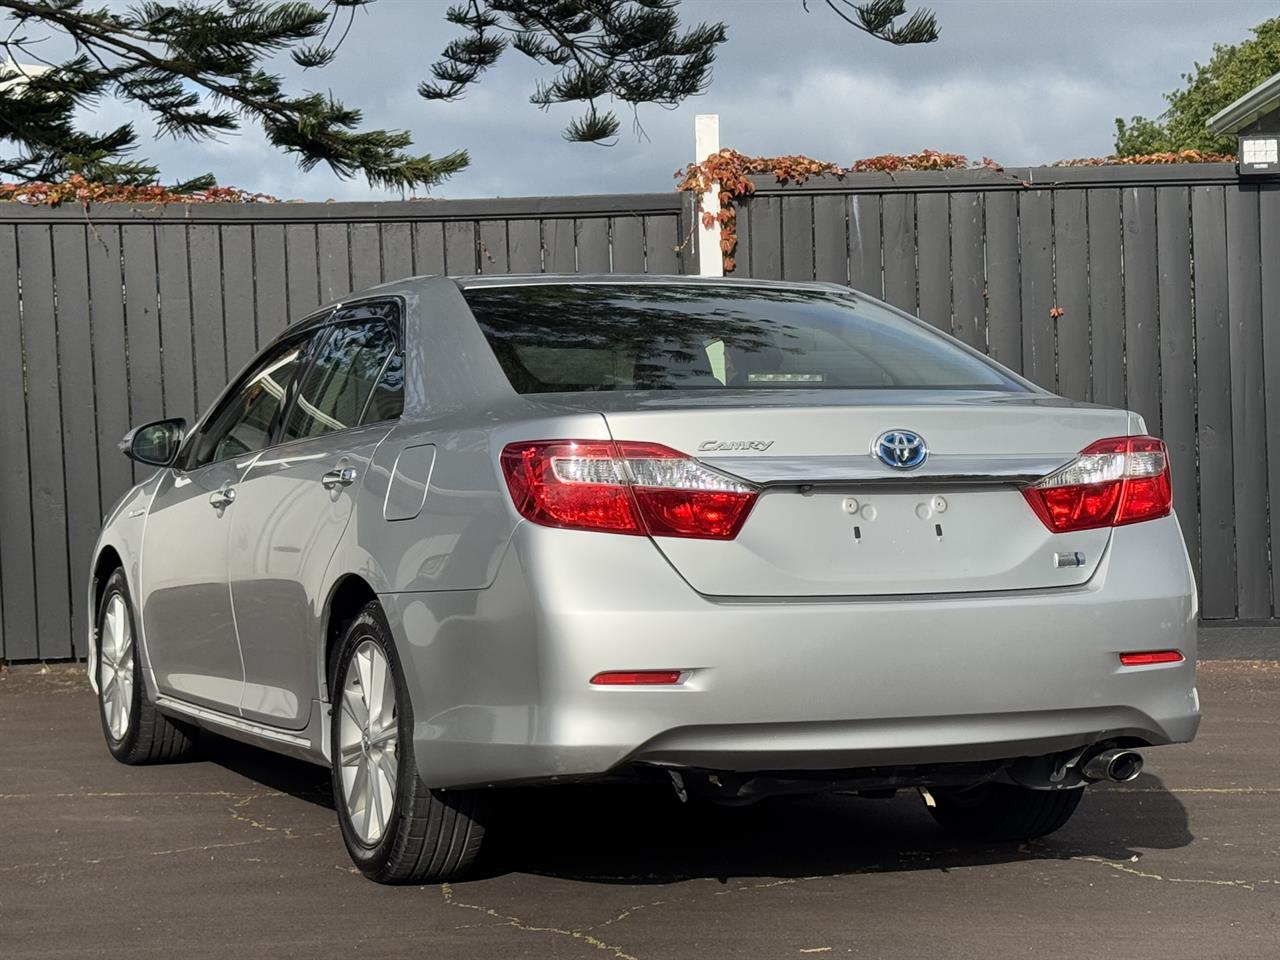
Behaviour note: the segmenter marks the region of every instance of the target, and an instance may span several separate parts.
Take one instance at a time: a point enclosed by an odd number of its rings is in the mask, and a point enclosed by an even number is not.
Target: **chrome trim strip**
[[[288,733],[250,721],[233,717],[208,708],[196,706],[161,695],[156,701],[156,707],[188,716],[200,721],[232,729],[261,738],[308,749],[312,749],[312,743],[308,738]]]
[[[877,483],[881,484],[1010,483],[1027,483],[1043,478],[1076,458],[1076,452],[1053,455],[1007,455],[985,456],[932,453],[923,465],[908,474],[888,468],[870,455],[840,456],[810,456],[702,457],[700,461],[718,470],[763,486],[799,484]]]

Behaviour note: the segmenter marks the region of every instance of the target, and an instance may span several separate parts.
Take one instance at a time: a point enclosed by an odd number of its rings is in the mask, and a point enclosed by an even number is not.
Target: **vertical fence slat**
[[[185,417],[192,423],[197,412],[195,382],[198,372],[193,357],[193,342],[195,335],[191,310],[192,306],[189,273],[188,226],[181,224],[156,226],[156,240],[158,304],[165,392],[165,416]]]
[[[50,227],[35,224],[18,226],[18,262],[22,282],[23,342],[26,370],[32,522],[37,600],[37,631],[39,655],[42,659],[70,657],[68,559],[66,533],[67,514],[59,389],[58,335],[54,304],[54,282]]]
[[[542,224],[543,236],[546,249],[546,269],[548,273],[574,273],[576,269],[575,224],[572,219],[564,218],[543,220]]]
[[[388,222],[380,225],[380,241],[382,253],[382,261],[380,275],[380,282],[396,281],[413,276],[411,223],[403,222]]]
[[[253,230],[254,266],[254,288],[256,300],[257,345],[262,346],[269,342],[286,328],[290,317],[291,306],[288,299],[285,229],[279,225],[254,225]]]
[[[884,290],[882,261],[881,208],[881,198],[877,195],[857,195],[851,198],[849,209],[849,231],[850,283],[853,288],[879,298],[883,298]]]
[[[591,218],[578,221],[576,239],[578,272],[585,274],[599,274],[608,273],[610,269],[610,256],[607,218]]]
[[[1186,187],[1162,187],[1157,192],[1157,238],[1159,287],[1161,391],[1162,399],[1162,437],[1168,449],[1173,480],[1174,502],[1197,581],[1200,577],[1199,516],[1195,410],[1196,392],[1191,293],[1190,195]]]
[[[134,426],[164,417],[163,380],[160,326],[157,297],[156,237],[152,225],[126,224],[122,228],[122,238],[131,420]],[[131,462],[131,474],[135,483],[142,474],[142,468]]]
[[[950,196],[944,193],[929,193],[920,195],[917,204],[917,234],[919,285],[919,310],[921,318],[940,330],[950,332],[952,326],[951,279],[951,240],[949,231],[950,209]]]
[[[1272,617],[1280,614],[1280,540],[1280,271],[1274,267],[1280,263],[1280,185],[1266,184],[1260,188],[1260,261],[1270,267],[1262,271],[1261,291],[1264,369],[1265,373],[1265,411],[1267,428],[1268,477],[1271,565]]]
[[[129,395],[119,226],[98,225],[88,232],[88,266],[92,321],[98,462],[101,491],[99,512],[104,513],[131,485],[130,462],[117,450],[117,444],[130,427]]]
[[[884,266],[884,295],[888,302],[912,314],[918,312],[917,289],[915,220],[916,199],[913,195],[899,193],[885,195],[882,199],[882,235]]]
[[[1090,312],[1093,364],[1091,401],[1122,408],[1125,403],[1124,370],[1124,334],[1121,262],[1121,232],[1120,191],[1114,187],[1090,190],[1088,200]]]
[[[1262,273],[1258,190],[1252,187],[1231,186],[1226,188],[1227,264],[1232,427],[1234,524],[1237,579],[1237,616],[1243,619],[1269,618],[1271,606],[1267,523],[1267,442],[1262,357]],[[1271,263],[1270,271],[1280,270],[1280,263]]]
[[[952,194],[950,198],[951,252],[953,334],[967,344],[978,349],[985,349],[986,315],[984,292],[984,267],[982,194],[975,192]]]
[[[1020,194],[1019,214],[1023,343],[1023,375],[1046,389],[1056,390],[1056,354],[1053,309],[1054,305],[1052,267],[1052,198],[1050,192],[1037,190]]]
[[[509,265],[512,272],[520,274],[533,274],[540,273],[542,269],[541,234],[539,221],[523,219],[508,221],[508,235]]]
[[[777,197],[764,197],[751,201],[750,246],[750,275],[755,278],[782,279],[781,220],[781,199]]]
[[[678,222],[675,217],[654,215],[645,217],[644,225],[646,258],[646,272],[650,274],[663,275],[676,274],[680,268],[675,249],[680,240]],[[548,251],[548,270],[550,270],[550,251]]]
[[[447,273],[452,276],[468,276],[477,274],[477,251],[475,223],[467,219],[466,221],[449,221],[444,224],[445,264]],[[569,229],[572,230],[572,222],[569,220]]]
[[[219,229],[216,225],[191,225],[188,239],[191,267],[191,306],[194,335],[196,374],[196,395],[193,417],[208,408],[227,383],[227,354],[222,291],[222,272]]]
[[[1011,192],[991,192],[984,198],[985,216],[987,324],[987,350],[994,359],[1017,371],[1022,369],[1021,294],[1020,287],[1017,195]]]
[[[484,220],[479,223],[480,257],[479,265],[481,274],[509,274],[507,223],[505,220]]]
[[[782,238],[782,275],[784,279],[800,281],[814,280],[815,258],[813,223],[813,202],[808,196],[789,196],[782,198],[780,211]]]
[[[226,373],[229,381],[252,359],[256,351],[256,308],[254,292],[253,247],[252,227],[229,225],[220,228],[220,240],[222,255],[222,288],[226,345]]]
[[[319,280],[320,304],[329,304],[352,292],[350,247],[348,225],[339,223],[325,223],[317,226],[317,264]]]
[[[360,291],[380,283],[382,278],[381,249],[381,238],[378,223],[355,223],[350,226],[349,234],[350,252],[350,292]]]
[[[751,277],[751,221],[752,203],[740,203],[735,205],[735,219],[733,225],[735,247],[729,256],[731,266],[726,267],[725,272],[726,276]]]
[[[7,659],[34,659],[38,654],[35,571],[32,523],[30,473],[28,461],[28,432],[26,424],[16,231],[15,226],[0,226],[0,333],[7,348],[0,351],[0,417],[0,449],[6,452],[6,468],[0,472],[0,575],[3,579],[3,649],[0,653]]]
[[[819,195],[813,199],[813,235],[815,280],[849,284],[849,261],[847,224],[848,198],[840,195]]]
[[[413,224],[414,250],[414,274],[419,275],[442,275],[446,273],[444,251],[443,222],[425,222]]]
[[[84,655],[87,651],[85,596],[92,551],[100,524],[96,426],[88,263],[86,253],[86,229],[81,226],[59,226],[53,230],[53,261],[57,298],[58,367],[61,384],[61,417],[65,472],[67,543],[69,570],[71,628],[69,653]]]
[[[321,303],[317,257],[317,243],[316,226],[311,224],[290,224],[285,229],[285,237],[287,262],[288,314],[286,322],[290,323],[303,317]]]
[[[1125,341],[1127,407],[1141,414],[1151,434],[1160,435],[1162,429],[1160,419],[1158,301],[1155,192],[1151,187],[1127,188],[1122,195]]]
[[[1224,190],[1218,186],[1199,186],[1192,188],[1194,270],[1193,274],[1197,357],[1198,440],[1201,486],[1202,615],[1209,620],[1234,617],[1237,595],[1234,556],[1233,471],[1233,449],[1231,433],[1231,373],[1229,351],[1226,232]]]
[[[1079,189],[1055,193],[1054,204],[1055,304],[1063,311],[1056,321],[1058,365],[1058,389],[1061,394],[1075,400],[1088,400],[1090,385],[1090,312],[1088,280],[1086,192]]]
[[[638,216],[614,217],[611,222],[612,244],[612,272],[623,274],[644,274],[644,247],[643,222]]]
[[[671,227],[676,238],[672,245],[678,275],[698,275],[699,271],[696,253],[693,244],[684,242],[684,238],[689,237],[693,227],[693,195],[688,195],[687,200],[672,219]]]

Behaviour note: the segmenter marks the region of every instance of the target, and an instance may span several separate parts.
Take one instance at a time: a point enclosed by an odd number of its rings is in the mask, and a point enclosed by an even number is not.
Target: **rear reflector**
[[[589,682],[593,685],[617,685],[622,686],[645,685],[669,685],[678,683],[681,676],[681,671],[609,671],[596,674]]]
[[[1165,444],[1148,435],[1099,440],[1083,450],[1075,460],[1023,491],[1029,504],[1049,530],[1055,533],[1122,525],[1167,516],[1172,510],[1171,480]]]
[[[1134,652],[1118,654],[1121,664],[1125,666],[1137,666],[1181,662],[1185,659],[1182,654],[1176,650]]]
[[[752,485],[712,469],[676,450],[657,444],[632,441],[557,440],[514,443],[505,447],[499,460],[516,509],[528,520],[547,526],[628,534],[728,540],[736,536],[755,502],[757,491]]]

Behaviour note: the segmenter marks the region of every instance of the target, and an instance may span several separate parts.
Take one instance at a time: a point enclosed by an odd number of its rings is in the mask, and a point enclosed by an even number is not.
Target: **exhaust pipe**
[[[1079,769],[1084,778],[1089,781],[1130,782],[1140,774],[1144,764],[1141,754],[1133,750],[1121,748],[1114,748],[1101,751],[1090,756],[1082,762]]]

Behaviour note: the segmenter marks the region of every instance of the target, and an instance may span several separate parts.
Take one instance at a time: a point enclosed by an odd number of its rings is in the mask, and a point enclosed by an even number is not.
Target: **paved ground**
[[[218,740],[203,761],[167,767],[127,768],[112,761],[102,744],[94,703],[77,670],[0,672],[0,957],[309,957],[588,958],[986,957],[1275,958],[1280,944],[1280,663],[1238,661],[1205,664],[1201,687],[1207,718],[1196,744],[1151,751],[1146,775],[1126,787],[1095,787],[1068,828],[1043,843],[956,848],[940,834],[917,799],[790,801],[705,813],[678,806],[669,795],[598,789],[521,793],[501,844],[508,855],[484,879],[442,887],[383,889],[353,873],[337,832],[325,771]]]

